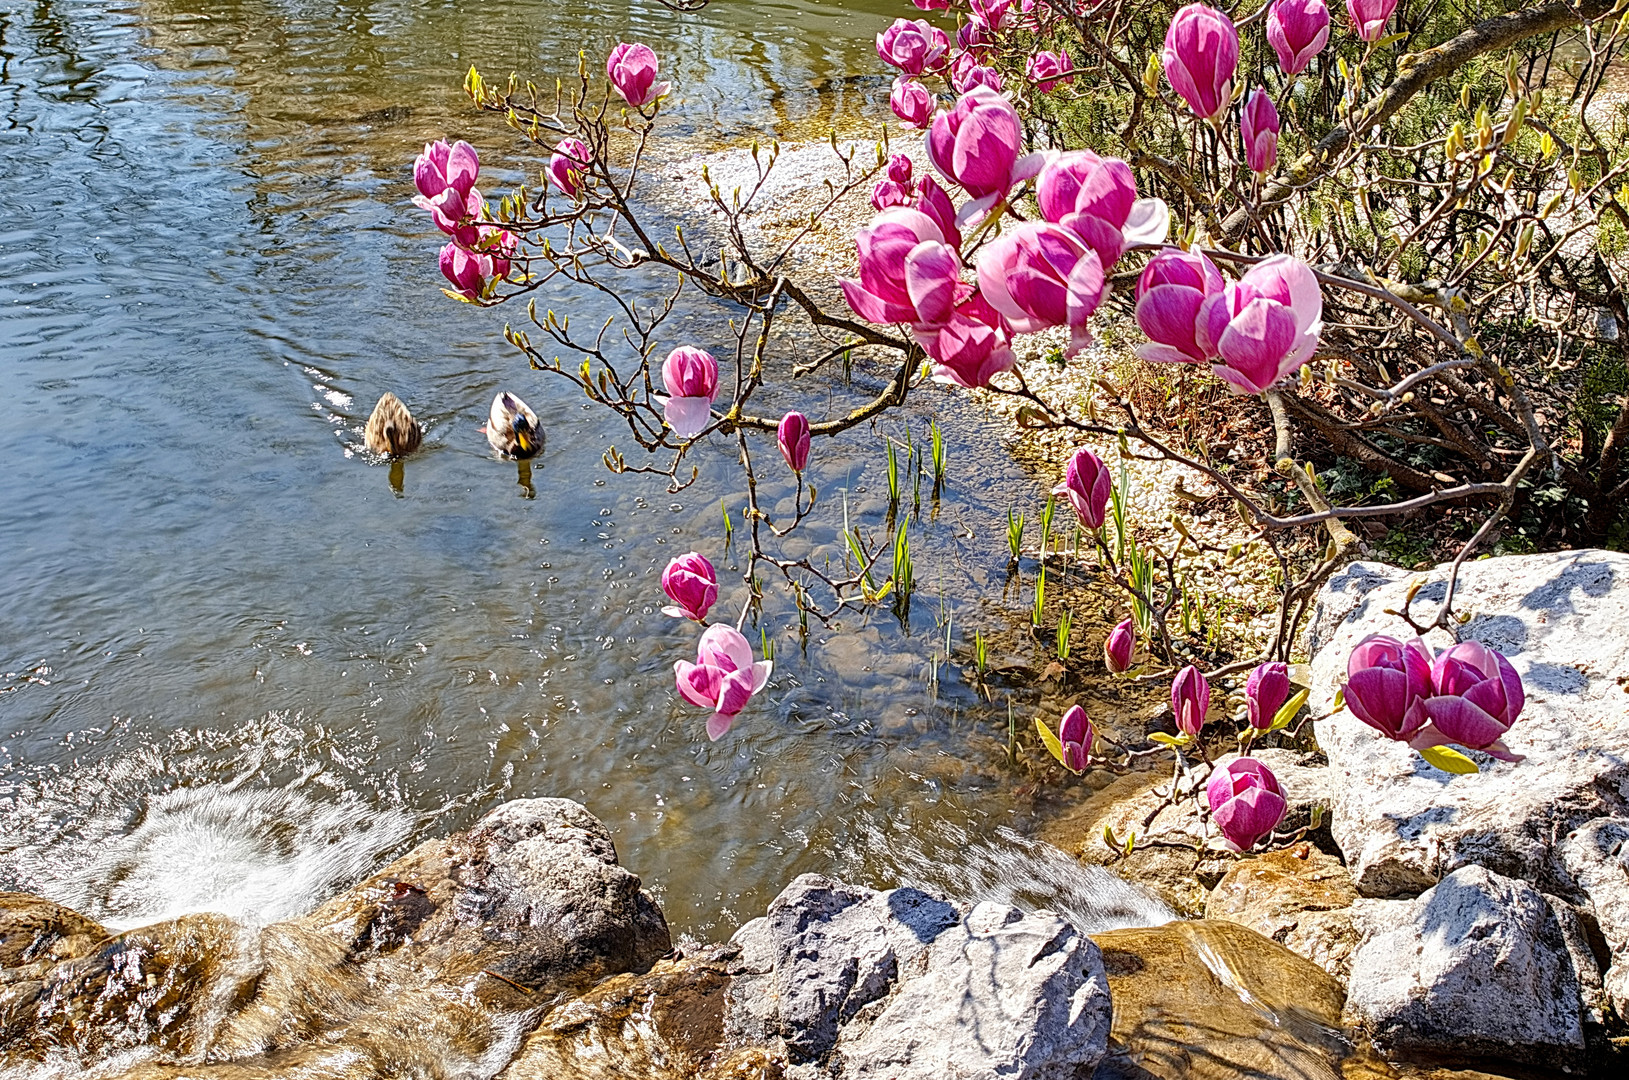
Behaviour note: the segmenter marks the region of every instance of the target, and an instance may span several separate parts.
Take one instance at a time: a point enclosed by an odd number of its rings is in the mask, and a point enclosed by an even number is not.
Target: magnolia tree
[[[1072,432],[1079,442],[1057,490],[1094,546],[1096,573],[1123,592],[1132,613],[1104,642],[1109,670],[1169,679],[1178,733],[1152,748],[1128,749],[1103,738],[1078,706],[1040,736],[1066,769],[1127,768],[1142,754],[1174,753],[1177,791],[1203,792],[1202,815],[1239,851],[1273,835],[1286,806],[1275,777],[1248,754],[1253,739],[1291,723],[1307,697],[1289,683],[1292,642],[1316,590],[1357,545],[1346,523],[1455,505],[1482,515],[1452,568],[1540,494],[1579,510],[1573,527],[1599,536],[1616,525],[1629,487],[1619,460],[1629,424],[1624,355],[1623,242],[1628,221],[1616,116],[1597,94],[1625,24],[1598,0],[1457,10],[1376,0],[1276,0],[1245,12],[1122,0],[912,0],[928,17],[897,20],[876,38],[879,61],[898,70],[889,101],[902,126],[919,131],[930,173],[879,145],[875,157],[837,149],[839,178],[801,232],[779,243],[753,242],[743,220],[760,201],[780,148],[752,146],[755,181],[727,193],[705,176],[718,228],[654,232],[646,168],[668,84],[650,47],[625,42],[549,96],[513,77],[498,87],[471,69],[468,94],[548,155],[539,184],[489,201],[477,189],[479,163],[467,143],[429,145],[415,166],[420,201],[449,240],[440,257],[452,297],[477,305],[523,303],[528,325],[505,332],[535,367],[565,379],[625,421],[641,456],[606,449],[611,470],[659,474],[675,492],[696,479],[685,458],[699,442],[730,440],[746,486],[746,605],[737,621],[705,625],[694,659],[675,662],[679,694],[713,713],[706,731],[719,739],[771,673],[740,629],[766,575],[779,578],[803,612],[826,621],[847,607],[908,598],[913,580],[905,534],[869,538],[843,522],[843,551],[793,557],[780,542],[817,511],[803,475],[813,444],[900,407],[925,379],[1020,398],[1024,423]],[[1213,483],[1279,565],[1280,607],[1268,655],[1210,670],[1180,665],[1169,619],[1184,591],[1173,558],[1126,543],[1124,496],[1097,450],[1116,447],[1122,459],[1176,462]],[[1098,378],[1085,400],[1036,391],[1014,363],[1026,334],[1063,332],[1065,359],[1087,348],[1106,304],[1120,304],[1141,331],[1135,354],[1151,365],[1205,372],[1272,418],[1271,469],[1294,485],[1300,509],[1287,513],[1233,471],[1164,438],[1124,387]],[[1501,655],[1468,641],[1437,655],[1420,639],[1369,638],[1353,652],[1342,703],[1356,718],[1450,770],[1477,768],[1449,744],[1515,762],[1502,738],[1523,707],[1520,680]],[[763,409],[759,402],[838,358],[882,376],[883,389],[822,417]],[[877,214],[855,237],[855,276],[835,282],[798,279],[795,255],[835,206],[867,199]],[[1214,771],[1203,739],[1214,678],[1249,671],[1240,758]],[[705,624],[720,592],[713,564],[695,552],[675,558],[661,579],[673,615]],[[1309,452],[1352,458],[1382,478],[1363,505],[1336,505],[1305,459]],[[619,316],[590,328],[536,305],[533,292],[564,281],[600,294]],[[722,362],[668,323],[681,304],[716,304],[733,345]],[[796,478],[795,510],[777,520],[759,503],[758,480],[769,445]],[[1416,634],[1457,629],[1452,577],[1435,611],[1401,613]],[[632,276],[666,285],[650,304],[629,299]]]

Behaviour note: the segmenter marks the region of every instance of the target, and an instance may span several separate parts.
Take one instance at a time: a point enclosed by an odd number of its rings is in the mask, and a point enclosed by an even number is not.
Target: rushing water
[[[1001,617],[977,600],[1005,578],[1004,508],[1036,496],[976,412],[943,393],[926,393],[911,418],[919,440],[933,411],[950,435],[951,506],[918,531],[920,592],[908,631],[885,612],[814,632],[804,650],[783,606],[765,624],[778,649],[772,686],[717,744],[672,689],[671,664],[693,648],[694,628],[660,616],[659,568],[692,545],[724,563],[720,497],[740,500],[723,447],[705,455],[702,482],[675,497],[649,478],[608,476],[599,456],[618,431],[608,417],[526,367],[501,339],[505,315],[446,302],[434,261],[441,239],[411,205],[410,159],[426,138],[468,136],[501,175],[519,176],[506,131],[469,111],[459,89],[467,65],[552,78],[625,38],[655,45],[677,87],[673,133],[712,144],[882,119],[886,88],[869,41],[903,0],[719,0],[699,16],[674,16],[652,0],[320,0],[0,0],[0,799],[0,885],[40,891],[120,926],[201,908],[264,921],[297,912],[425,837],[467,824],[503,798],[550,794],[580,799],[615,831],[625,861],[655,887],[676,929],[706,936],[754,913],[796,872],[831,869],[874,881],[913,880],[1065,907],[1104,922],[1157,918],[1160,910],[1005,831],[1020,807],[998,749],[1004,738],[950,665],[930,679],[942,643]],[[817,446],[812,480],[871,525],[881,520],[882,458],[875,432]],[[401,498],[356,445],[372,401],[390,388],[428,420],[427,447],[407,461]],[[475,431],[497,387],[520,390],[542,414],[549,441],[525,488]],[[811,413],[863,392],[835,382],[811,388]],[[556,300],[588,323],[604,317],[592,297]],[[724,329],[695,321],[697,344],[722,345]],[[733,578],[722,604],[739,608],[743,586]]]

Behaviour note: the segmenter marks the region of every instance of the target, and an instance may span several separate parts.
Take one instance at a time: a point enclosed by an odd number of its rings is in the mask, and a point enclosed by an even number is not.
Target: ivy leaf
[[[1306,688],[1302,688],[1285,703],[1276,714],[1271,725],[1267,730],[1270,732],[1284,729],[1305,704],[1311,692]]]
[[[1422,757],[1435,768],[1447,772],[1457,774],[1472,774],[1480,772],[1477,764],[1466,756],[1446,746],[1427,747],[1419,751]]]
[[[1060,739],[1052,732],[1040,717],[1036,715],[1035,724],[1042,740],[1048,750],[1060,764],[1064,764],[1064,755]]]

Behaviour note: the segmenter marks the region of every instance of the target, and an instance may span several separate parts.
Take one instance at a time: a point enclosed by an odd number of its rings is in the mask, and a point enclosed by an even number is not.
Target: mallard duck
[[[487,425],[483,429],[492,448],[506,458],[521,459],[533,457],[541,450],[543,439],[536,413],[514,394],[504,391],[496,394],[491,406]]]
[[[422,437],[422,428],[399,398],[387,391],[379,400],[364,428],[364,441],[369,450],[382,455],[395,457],[405,455],[419,447]]]

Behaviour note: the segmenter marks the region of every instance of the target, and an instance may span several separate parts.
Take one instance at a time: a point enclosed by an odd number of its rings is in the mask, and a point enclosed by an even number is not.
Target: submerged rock
[[[174,1076],[240,1078],[304,1075],[362,1080],[401,1076],[493,1076],[509,1061],[547,1008],[617,973],[646,971],[672,947],[664,919],[635,876],[619,866],[609,832],[581,806],[566,799],[532,799],[503,804],[466,832],[429,842],[306,916],[254,932],[220,915],[191,915],[109,937],[95,924],[33,898],[0,898],[0,1069],[47,1060],[104,1064],[99,1075],[115,1076],[109,1055],[124,1051],[129,1080]]]
[[[1210,895],[1206,908],[1207,919],[1224,919],[1245,925],[1312,961],[1344,984],[1358,936],[1352,906],[1360,900],[1347,869],[1339,860],[1303,842],[1285,850],[1273,851],[1235,863]]]
[[[1108,1055],[1095,1074],[1098,1080],[1339,1080],[1345,1063],[1362,1064],[1340,1030],[1344,995],[1339,984],[1318,967],[1248,928],[1229,921],[1193,921],[1152,928],[1117,930],[1096,935],[1114,1002],[1114,1017]],[[1373,1075],[1390,1075],[1385,1067],[1376,1063]]]
[[[1554,1068],[1580,1065],[1585,1049],[1577,978],[1558,919],[1542,895],[1525,883],[1505,878],[1476,865],[1460,868],[1415,900],[1384,902],[1365,913],[1373,928],[1352,957],[1346,1019],[1365,1028],[1379,1047],[1389,1051],[1461,1062],[1502,1061]]]
[[[731,1054],[724,1048],[724,1014],[731,978],[723,955],[711,953],[699,957],[660,961],[649,973],[613,975],[582,996],[551,1011],[528,1037],[501,1076],[502,1080],[623,1080],[721,1080],[737,1076],[770,1079],[779,1075],[779,1064],[762,1050],[747,1048]]]

